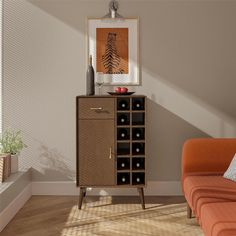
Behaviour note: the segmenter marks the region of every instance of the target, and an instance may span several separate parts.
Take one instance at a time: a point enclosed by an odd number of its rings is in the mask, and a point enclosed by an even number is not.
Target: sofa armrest
[[[228,167],[233,157],[236,152],[236,139],[228,138],[205,138],[201,139],[191,139],[185,142],[183,147],[182,158],[182,179],[187,175],[191,175],[195,173],[207,173],[205,174],[214,173],[224,173]]]

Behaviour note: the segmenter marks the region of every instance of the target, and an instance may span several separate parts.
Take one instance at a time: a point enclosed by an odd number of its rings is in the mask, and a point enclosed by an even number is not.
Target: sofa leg
[[[187,217],[188,219],[192,218],[192,209],[190,207],[188,203],[187,204]]]

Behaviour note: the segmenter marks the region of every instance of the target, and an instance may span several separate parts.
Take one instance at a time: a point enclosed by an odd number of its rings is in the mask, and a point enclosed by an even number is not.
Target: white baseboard
[[[24,205],[32,195],[31,183],[29,183],[17,197],[0,213],[0,233],[4,228],[12,219],[16,214]]]
[[[70,196],[79,195],[79,188],[77,188],[75,182],[71,181],[65,182],[32,182],[32,195],[66,195]],[[146,196],[177,196],[182,195],[181,182],[179,181],[149,181],[146,188],[144,190]],[[117,195],[127,196],[131,195],[137,195],[137,190],[134,188],[88,188],[87,191],[88,195]]]

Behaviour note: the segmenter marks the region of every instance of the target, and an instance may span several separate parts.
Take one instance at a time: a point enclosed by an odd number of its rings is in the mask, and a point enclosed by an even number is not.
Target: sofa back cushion
[[[219,139],[215,138],[206,138],[202,139],[191,139],[185,142],[183,147],[182,158],[182,179],[187,175],[191,175],[195,173],[221,173],[223,174],[227,169],[233,157],[236,152],[236,139],[224,138]]]

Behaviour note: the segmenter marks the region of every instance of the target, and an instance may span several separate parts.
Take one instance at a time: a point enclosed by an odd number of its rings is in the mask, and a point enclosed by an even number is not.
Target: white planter
[[[14,154],[16,155],[11,155],[11,173],[15,173],[18,172],[18,160],[19,154]]]

